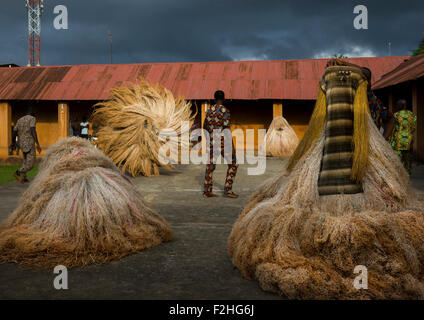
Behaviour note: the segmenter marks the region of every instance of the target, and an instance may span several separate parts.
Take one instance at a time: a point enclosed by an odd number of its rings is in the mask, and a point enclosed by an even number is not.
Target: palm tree
[[[416,55],[424,54],[424,37],[423,37],[417,49],[411,51],[413,56],[418,56]]]

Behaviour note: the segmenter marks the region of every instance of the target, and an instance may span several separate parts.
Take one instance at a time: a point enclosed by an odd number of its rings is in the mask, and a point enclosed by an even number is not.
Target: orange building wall
[[[0,104],[0,158],[7,158],[9,151],[9,146],[11,142],[12,137],[11,128],[11,107],[10,103],[2,101]]]
[[[315,101],[296,101],[290,100],[292,101],[283,101],[283,116],[289,123],[295,131],[299,139],[302,139],[307,128],[309,123],[310,118],[312,114],[315,103]]]
[[[282,111],[283,115],[294,129],[301,140],[308,125],[314,106],[314,101],[284,101],[280,102],[264,100],[255,101],[241,100],[233,100],[225,102],[231,113],[232,130],[238,129],[242,129],[246,139],[246,129],[255,129],[254,136],[255,140],[253,144],[245,144],[245,149],[257,149],[259,140],[258,133],[258,129],[268,129],[275,112],[275,103],[282,103]],[[58,112],[60,112],[59,102],[52,101],[42,102],[36,103],[37,113],[37,130],[38,136],[43,152],[60,138],[58,119]],[[75,101],[68,102],[69,108],[69,119],[77,128],[82,120],[83,115],[90,116],[93,110],[93,106],[97,101],[86,101],[80,102]],[[12,127],[19,118],[26,114],[27,102],[12,102]],[[197,121],[201,120],[201,105],[205,101],[197,101],[198,109]]]
[[[246,150],[253,149],[258,149],[259,138],[258,133],[259,128],[267,130],[273,118],[273,103],[270,101],[231,101],[227,103],[231,113],[231,130],[239,129],[243,130],[245,139],[244,147]],[[254,143],[247,143],[246,129],[254,129]]]
[[[246,130],[251,129],[255,130],[254,136],[255,140],[254,144],[246,145],[246,140],[244,146],[247,149],[258,149],[258,130],[263,129],[267,130],[274,116],[279,116],[282,110],[282,114],[293,128],[300,139],[302,138],[308,126],[310,118],[312,114],[315,103],[315,101],[301,101],[287,100],[281,101],[261,100],[257,101],[239,100],[230,100],[225,103],[231,111],[231,130],[239,129],[243,129],[245,140],[246,138]],[[203,121],[204,114],[199,113],[196,118],[196,121]],[[200,111],[202,111],[200,107],[205,102],[197,101]]]
[[[43,154],[47,147],[56,142],[58,137],[58,110],[57,103],[48,101],[49,102],[41,102],[36,104],[36,116],[37,122],[36,127],[38,139],[43,150]],[[23,102],[12,102],[12,126],[14,126],[19,118],[27,114],[26,113],[27,103]]]

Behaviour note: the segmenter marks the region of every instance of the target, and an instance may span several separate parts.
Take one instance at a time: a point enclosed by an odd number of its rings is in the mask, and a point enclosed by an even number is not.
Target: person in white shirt
[[[81,123],[80,122],[81,132],[80,137],[83,138],[88,139],[88,135],[89,123],[86,116],[84,116]]]

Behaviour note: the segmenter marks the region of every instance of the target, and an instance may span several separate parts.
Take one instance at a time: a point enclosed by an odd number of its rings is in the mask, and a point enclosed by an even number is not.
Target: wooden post
[[[393,113],[394,100],[393,95],[393,88],[389,88],[390,91],[389,92],[388,99],[389,111]]]
[[[201,127],[203,130],[203,124],[205,119],[206,113],[209,107],[209,103],[207,102],[205,102],[201,104]],[[205,153],[206,151],[206,143],[205,138],[202,131],[202,155],[204,151]]]
[[[279,116],[283,116],[283,107],[282,103],[274,103],[273,106],[273,119],[274,119]]]
[[[203,125],[207,110],[209,107],[209,103],[207,102],[205,102],[201,104],[201,126],[203,129]]]
[[[424,161],[424,78],[415,81],[415,90],[417,105],[417,110],[416,117],[417,115],[416,132],[416,138],[417,144],[416,153],[419,160]]]
[[[62,102],[58,103],[58,138],[57,140],[68,137],[69,135],[69,107],[68,103],[67,103]]]
[[[12,123],[12,110],[10,102],[0,102],[0,158],[9,158],[9,145],[11,144],[12,140],[11,121]]]
[[[413,81],[412,84],[412,111],[417,117],[418,118],[418,101],[417,86],[417,81]],[[417,128],[416,129],[414,135],[414,139],[413,150],[416,154],[419,150],[418,149],[418,139],[420,138],[417,134]],[[417,126],[418,128],[418,126],[419,118],[418,120],[417,118]]]

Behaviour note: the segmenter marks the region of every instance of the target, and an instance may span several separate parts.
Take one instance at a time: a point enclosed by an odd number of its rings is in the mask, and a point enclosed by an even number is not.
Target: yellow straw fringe
[[[356,93],[354,101],[354,130],[353,139],[354,149],[351,179],[358,183],[362,182],[368,164],[369,144],[369,129],[368,125],[369,106],[367,94],[367,82],[363,81],[359,86]],[[297,163],[309,150],[311,146],[315,144],[324,128],[326,113],[326,99],[325,94],[321,88],[319,88],[316,104],[307,129],[303,138],[291,158],[287,168],[289,172],[294,168]]]
[[[300,159],[307,153],[311,146],[315,144],[318,139],[324,128],[326,113],[326,98],[325,94],[321,88],[319,88],[318,96],[316,102],[314,110],[312,115],[307,129],[301,141],[290,159],[287,169],[290,172],[295,166]]]
[[[368,117],[370,112],[369,109],[369,105],[367,93],[367,82],[363,81],[357,89],[354,101],[354,124],[353,143],[354,147],[353,162],[351,177],[352,180],[358,183],[361,183],[368,165],[369,153],[369,134]]]

